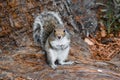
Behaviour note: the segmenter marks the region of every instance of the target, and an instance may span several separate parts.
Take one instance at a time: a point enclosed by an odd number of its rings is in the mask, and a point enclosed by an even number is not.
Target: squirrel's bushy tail
[[[59,15],[58,14],[58,13],[50,11],[45,11],[43,12],[38,16],[35,18],[33,25],[33,35],[34,41],[38,43],[43,49],[44,47],[44,45],[47,39],[50,34],[54,29],[54,28],[60,24],[60,26],[61,24],[63,28],[64,26],[64,25]]]

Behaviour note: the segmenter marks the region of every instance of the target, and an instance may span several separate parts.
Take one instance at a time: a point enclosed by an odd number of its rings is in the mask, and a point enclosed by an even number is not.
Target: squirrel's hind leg
[[[66,61],[68,62],[64,61],[67,59],[69,53],[70,47],[67,48],[61,52],[61,53],[58,58],[58,63],[61,65],[70,65],[74,63],[73,61]]]
[[[55,60],[51,59],[47,60],[48,63],[51,68],[56,69],[57,67],[56,63],[55,65]]]
[[[47,61],[50,67],[54,69],[58,68],[57,67],[56,63],[55,65],[56,57],[56,56],[52,50],[49,50],[48,54],[47,52]]]

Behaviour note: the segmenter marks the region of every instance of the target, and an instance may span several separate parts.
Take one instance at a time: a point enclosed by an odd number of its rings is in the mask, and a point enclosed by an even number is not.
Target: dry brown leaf
[[[94,45],[94,44],[90,39],[86,38],[83,40],[89,45]]]

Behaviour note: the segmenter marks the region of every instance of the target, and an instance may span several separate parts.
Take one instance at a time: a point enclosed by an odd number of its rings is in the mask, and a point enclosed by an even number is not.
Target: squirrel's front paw
[[[57,67],[57,65],[53,64],[55,65],[51,65],[49,66],[53,69],[56,69]]]

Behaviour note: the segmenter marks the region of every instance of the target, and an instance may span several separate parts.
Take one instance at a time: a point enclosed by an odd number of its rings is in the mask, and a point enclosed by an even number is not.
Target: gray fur
[[[46,41],[47,38],[52,31],[53,31],[54,27],[57,27],[55,26],[54,25],[62,25],[61,27],[65,27],[63,26],[64,25],[62,21],[57,12],[47,11],[49,12],[45,11],[43,12],[38,16],[35,18],[33,26],[33,37],[35,42],[39,43],[42,48],[44,49],[44,45]],[[50,24],[55,24],[53,25],[52,25]]]
[[[45,50],[47,53],[47,60],[50,66],[54,69],[58,68],[57,67],[57,65],[55,63],[57,59],[58,61],[58,63],[62,65],[68,64],[72,64],[74,62],[68,61],[70,62],[65,62],[65,61],[67,58],[69,53],[70,47],[70,36],[66,30],[65,35],[65,36],[60,39],[60,40],[55,37],[53,32],[48,38],[45,45]]]
[[[63,22],[62,21],[58,14],[59,13],[53,12],[43,12],[38,16],[37,16],[34,22],[33,27],[33,37],[35,42],[39,43],[43,50],[44,49],[46,51],[47,55],[47,61],[48,61],[50,66],[54,69],[58,66],[55,63],[56,60],[58,60],[58,63],[62,65],[67,64],[71,64],[74,62],[65,62],[65,61],[67,58],[69,53],[70,47],[70,36],[68,32],[66,30],[64,33],[64,37],[63,35],[61,39],[57,39],[53,30],[59,27],[60,29],[61,27],[63,31],[65,29],[64,26]]]

